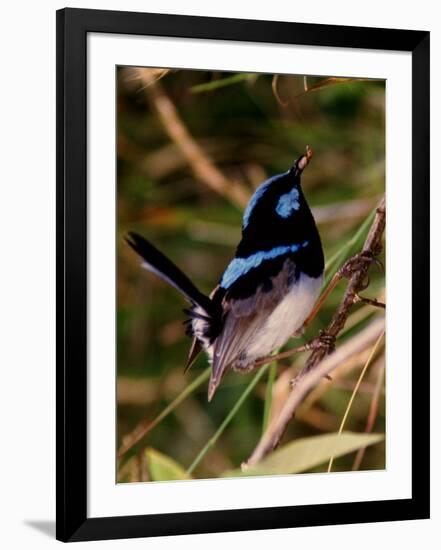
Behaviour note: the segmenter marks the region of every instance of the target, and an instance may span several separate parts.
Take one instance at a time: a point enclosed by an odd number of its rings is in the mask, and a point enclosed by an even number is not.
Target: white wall
[[[32,548],[38,550],[55,546],[51,526],[54,516],[54,453],[55,292],[54,261],[55,229],[55,9],[64,7],[63,3],[49,0],[45,4],[22,0],[2,6],[0,112],[1,167],[0,232],[1,245],[0,296],[0,423],[0,543],[3,548]],[[421,29],[432,30],[432,136],[433,180],[432,204],[439,205],[441,180],[438,159],[440,147],[440,71],[436,67],[440,64],[441,26],[436,0],[390,2],[371,0],[367,4],[347,0],[296,2],[277,0],[270,2],[208,2],[200,0],[152,0],[148,2],[107,0],[106,2],[70,1],[69,7],[100,8],[337,24]],[[228,545],[264,547],[269,546],[308,548],[371,549],[375,546],[409,548],[417,546],[435,547],[441,536],[440,458],[439,428],[441,368],[435,363],[432,378],[433,419],[432,424],[432,486],[438,493],[432,497],[432,520],[426,521],[210,535],[127,541],[111,541],[96,543],[107,548],[140,548],[148,544],[150,548],[223,548]],[[433,238],[433,281],[436,286],[440,266],[438,241]],[[433,213],[433,235],[440,234],[440,217],[437,210]],[[432,310],[439,314],[441,304],[435,288],[432,293]],[[432,330],[433,341],[441,325],[435,317]]]

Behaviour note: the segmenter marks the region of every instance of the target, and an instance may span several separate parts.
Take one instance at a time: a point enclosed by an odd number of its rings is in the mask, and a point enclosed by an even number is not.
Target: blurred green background
[[[303,188],[318,223],[327,262],[348,245],[374,209],[385,190],[385,82],[282,75],[243,74],[188,70],[137,69],[120,67],[117,71],[117,381],[117,446],[128,441],[141,422],[145,427],[208,366],[203,356],[186,375],[183,371],[190,344],[183,327],[185,300],[157,277],[140,268],[140,261],[122,239],[129,230],[141,233],[174,261],[207,294],[217,283],[239,241],[244,201],[265,178],[287,170],[308,144],[315,154],[302,179]],[[205,382],[119,459],[119,481],[149,480],[149,473],[142,459],[144,449],[151,446],[187,468],[230,411],[254,375],[227,374],[211,404],[207,402]],[[246,459],[260,438],[267,377],[263,377],[216,443],[194,470],[194,477],[215,477]],[[324,381],[288,428],[283,440],[337,431],[355,383],[367,357],[363,356],[332,382]],[[367,373],[350,413],[346,428],[363,433],[376,382],[384,370],[384,353],[380,354]],[[273,390],[273,414],[287,395],[289,378],[304,364],[305,354],[280,362]],[[342,281],[328,299],[302,340],[292,340],[288,345],[294,346],[313,337],[329,321],[346,287]],[[356,305],[342,339],[360,330],[376,312],[371,306]],[[360,469],[384,468],[384,443],[367,448]],[[374,267],[370,274],[370,285],[364,295],[384,299],[384,273]],[[372,431],[385,432],[384,387]],[[336,460],[332,470],[350,470],[355,459],[353,453]],[[325,471],[325,464],[310,471]]]

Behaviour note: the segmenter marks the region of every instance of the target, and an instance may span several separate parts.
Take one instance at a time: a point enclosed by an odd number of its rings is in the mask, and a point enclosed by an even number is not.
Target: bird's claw
[[[335,342],[336,338],[332,335],[323,330],[320,330],[319,335],[316,339],[317,340],[316,349],[324,349],[328,353],[332,353],[335,349]]]
[[[319,335],[307,344],[305,344],[305,349],[314,351],[320,349],[324,350],[326,355],[332,353],[335,349],[335,343],[336,337],[323,330],[320,330]],[[298,380],[302,375],[302,371],[294,378],[290,380],[289,384],[291,389],[293,388]],[[331,379],[327,374],[324,378]]]
[[[327,353],[331,353],[335,348],[335,337],[324,330],[320,330],[318,336],[309,342],[304,346],[305,350],[315,350],[322,349],[326,351]]]
[[[346,261],[344,265],[340,268],[339,272],[338,272],[341,278],[351,278],[353,274],[362,268],[370,265],[374,259],[374,255],[369,251],[363,251],[363,252],[356,254]]]

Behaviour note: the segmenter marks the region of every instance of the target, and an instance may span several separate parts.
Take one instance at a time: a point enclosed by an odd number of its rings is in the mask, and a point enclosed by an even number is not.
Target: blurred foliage
[[[179,265],[203,292],[209,293],[216,284],[239,243],[242,211],[228,196],[217,193],[196,176],[181,148],[172,140],[152,104],[148,86],[159,87],[175,107],[191,137],[225,177],[250,194],[267,177],[287,170],[309,144],[315,154],[302,179],[303,189],[316,216],[327,261],[341,251],[371,213],[385,189],[385,82],[334,78],[323,86],[324,77],[229,73],[188,70],[151,70],[152,84],[141,83],[131,69],[117,69],[117,370],[117,437],[119,446],[141,421],[153,420],[208,365],[202,356],[187,375],[183,371],[190,343],[182,325],[184,301],[180,295],[157,277],[140,268],[139,261],[123,241],[128,230],[140,232]],[[151,430],[146,437],[120,460],[119,481],[150,479],[149,474],[139,475],[147,448],[154,448],[187,468],[223,422],[254,376],[228,373],[212,403],[207,403],[205,382]],[[248,456],[261,436],[267,377],[263,377],[193,472],[192,477],[214,477],[239,466]],[[292,422],[282,442],[337,431],[363,362],[359,363],[329,386],[315,402]],[[381,363],[381,356],[368,372],[353,405],[345,429],[363,433]],[[327,324],[346,287],[343,282],[332,293],[302,339],[306,342]],[[349,320],[344,339],[356,333],[376,311],[371,307],[358,304]],[[367,448],[361,469],[385,468],[384,442]],[[286,394],[276,391],[286,366],[300,369],[305,355],[279,362],[273,390],[273,410]],[[384,274],[373,266],[366,295],[384,299]],[[373,431],[385,433],[384,389]],[[336,459],[333,470],[351,470],[355,453]],[[327,465],[314,467],[309,471],[324,471]],[[294,340],[287,345],[298,345],[302,340]]]

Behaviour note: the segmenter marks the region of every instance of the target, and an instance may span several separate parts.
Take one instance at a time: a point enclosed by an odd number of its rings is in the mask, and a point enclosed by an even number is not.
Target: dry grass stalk
[[[239,182],[230,180],[218,169],[193,137],[183,122],[174,104],[167,95],[158,81],[152,82],[148,69],[138,68],[137,72],[139,80],[143,83],[145,92],[169,137],[180,149],[190,165],[196,177],[220,195],[226,197],[241,208],[245,207],[249,199],[249,193]]]

